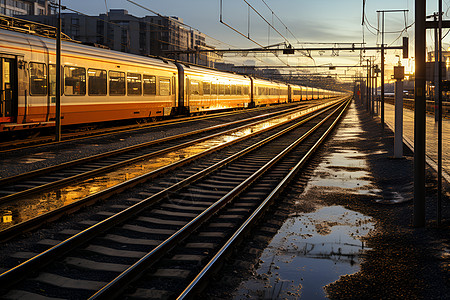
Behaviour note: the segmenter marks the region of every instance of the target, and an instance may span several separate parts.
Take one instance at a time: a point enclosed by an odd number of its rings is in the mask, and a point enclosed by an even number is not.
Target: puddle
[[[339,279],[340,275],[356,273],[359,269],[359,258],[362,252],[367,249],[360,237],[367,235],[374,226],[370,218],[354,211],[348,210],[341,206],[322,207],[316,211],[289,218],[283,225],[261,256],[261,263],[255,277],[243,283],[235,294],[233,299],[245,299],[249,298],[262,299],[325,299],[326,297],[323,287]]]
[[[269,128],[286,121],[298,118],[327,105],[322,103],[321,105],[297,112],[284,117],[254,125],[241,130],[219,136],[203,142],[158,157],[145,160],[109,173],[79,182],[73,185],[49,192],[34,195],[13,203],[7,203],[0,206],[0,211],[12,211],[12,220],[8,222],[0,222],[0,230],[3,230],[16,224],[30,219],[34,217],[56,209],[126,181],[179,161],[193,156],[239,138],[243,136]],[[47,153],[40,153],[40,155],[50,155]]]
[[[334,152],[324,157],[324,162],[319,165],[315,171],[315,175],[309,182],[306,188],[306,192],[312,187],[328,187],[322,191],[324,192],[333,193],[338,189],[345,189],[345,193],[371,195],[377,196],[382,191],[374,186],[372,177],[369,171],[369,168],[365,159],[365,154],[361,154],[354,150],[343,149],[339,149]]]

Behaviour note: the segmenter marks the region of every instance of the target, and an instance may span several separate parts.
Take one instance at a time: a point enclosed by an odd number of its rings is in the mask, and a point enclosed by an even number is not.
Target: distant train
[[[144,118],[197,113],[207,111],[236,108],[243,108],[297,101],[335,97],[343,94],[338,92],[265,80],[162,59],[145,57],[63,41],[61,60],[61,111],[62,125],[90,123],[137,118]],[[0,132],[55,125],[56,67],[56,43],[54,39],[12,31],[0,29],[0,66],[1,70],[0,85]]]

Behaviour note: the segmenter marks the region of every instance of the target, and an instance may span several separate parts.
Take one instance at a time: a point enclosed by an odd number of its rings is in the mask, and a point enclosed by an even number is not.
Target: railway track
[[[267,119],[276,117],[283,114],[289,114],[302,108],[296,107],[284,111],[271,113],[227,123],[160,139],[124,148],[103,153],[64,163],[6,178],[0,179],[0,202],[8,201],[20,198],[38,192],[56,187],[67,183],[68,182],[95,175],[107,171],[147,158],[176,150],[176,149],[200,142],[219,135],[241,129],[234,126],[245,126],[252,122],[262,122]]]
[[[329,133],[350,101],[346,100],[304,118],[287,123],[282,128],[243,140],[237,145],[230,147],[187,167],[168,177],[153,181],[146,187],[146,191],[127,199],[124,204],[99,211],[91,218],[40,241],[28,252],[22,252],[9,262],[5,261],[2,267],[8,269],[0,275],[0,288],[4,299],[45,296],[52,298],[79,299],[100,299],[123,298],[137,299],[193,297],[199,287],[225,255],[259,217],[303,165]]]
[[[271,127],[256,129],[260,124],[277,121],[279,127],[284,125],[294,114],[313,113],[305,108],[293,108],[281,112],[277,112],[224,124],[210,128],[170,137],[125,148],[53,166],[12,177],[0,180],[0,210],[19,210],[14,208],[24,202],[26,207],[33,207],[34,212],[21,212],[20,223],[14,222],[1,225],[0,240],[10,239],[16,235],[40,226],[49,220],[56,218],[107,197],[130,186],[149,180],[207,154],[229,146],[253,135],[262,134]],[[63,202],[59,199],[64,199],[65,205],[53,208],[38,216],[37,207],[40,203]],[[89,193],[92,188],[92,181],[100,181],[100,187],[93,188],[97,193]],[[105,187],[105,182],[109,184],[111,177],[114,182],[114,187]],[[86,188],[74,195],[74,190],[80,190],[80,186]],[[251,133],[241,133],[247,129],[255,132]],[[138,165],[140,170],[135,170]]]
[[[88,139],[108,135],[114,135],[128,133],[138,132],[143,130],[147,130],[151,128],[160,127],[178,124],[189,126],[190,123],[205,120],[242,114],[245,111],[240,110],[236,111],[229,111],[190,117],[183,117],[172,119],[154,122],[120,126],[72,132],[62,132],[62,142],[54,142],[54,135],[38,136],[17,140],[13,140],[0,143],[0,153],[2,153],[19,150],[46,145],[51,145],[58,144],[70,141]],[[251,112],[263,112],[269,110],[273,110],[274,106],[269,107],[261,107],[245,110],[246,113]],[[297,104],[290,103],[290,104],[279,105],[276,109],[281,109],[286,107],[290,107]]]

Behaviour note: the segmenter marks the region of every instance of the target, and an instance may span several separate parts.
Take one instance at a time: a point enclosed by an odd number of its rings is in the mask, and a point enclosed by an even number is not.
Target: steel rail
[[[232,250],[232,248],[242,236],[246,234],[254,223],[261,217],[263,213],[274,201],[281,193],[289,183],[298,173],[307,161],[323,142],[334,128],[344,113],[350,102],[350,100],[344,104],[345,106],[330,126],[314,145],[309,150],[274,189],[263,201],[258,207],[244,222],[203,268],[176,299],[182,299],[193,298],[194,294],[199,291],[199,285],[201,285],[214,270],[214,268],[224,257],[228,253]],[[326,118],[330,118],[340,107]]]
[[[27,179],[34,176],[39,175],[45,174],[47,172],[56,170],[68,167],[81,162],[88,162],[95,159],[102,158],[117,154],[122,153],[140,148],[169,141],[173,139],[176,139],[200,133],[218,129],[229,126],[253,120],[257,120],[259,118],[264,118],[272,116],[281,115],[284,113],[288,113],[297,109],[303,109],[298,107],[294,107],[283,111],[279,111],[266,114],[245,119],[239,120],[217,125],[207,128],[181,134],[173,136],[167,137],[152,141],[131,146],[124,148],[103,153],[85,158],[80,159],[41,169],[32,171],[14,176],[4,178],[0,178],[0,185],[8,184],[17,181]]]
[[[85,243],[104,231],[116,226],[126,220],[145,210],[162,199],[166,196],[192,183],[234,160],[242,156],[251,151],[257,149],[275,138],[276,137],[269,137],[211,166],[206,169],[199,172],[150,197],[145,199],[138,203],[90,227],[58,244],[0,275],[0,285],[3,289],[10,286],[30,274],[30,272],[39,269],[53,261],[57,258],[74,249],[80,245]],[[327,110],[331,109],[329,106],[321,111],[289,127],[291,130],[297,127]],[[282,133],[280,132],[275,135],[279,137]],[[287,128],[282,131],[287,132]]]
[[[0,232],[0,241],[6,241],[25,232],[28,232],[37,228],[48,222],[53,221],[63,216],[76,211],[83,207],[93,204],[98,201],[103,200],[115,194],[119,193],[140,183],[142,183],[173,170],[204,156],[236,143],[247,138],[263,133],[274,128],[272,127],[240,137],[223,145],[219,145],[203,152],[163,167],[143,175],[134,178],[111,187],[59,208],[15,225]],[[278,127],[293,121],[291,119],[284,122],[277,125]],[[314,113],[314,111],[306,113],[303,117],[307,116]]]
[[[125,166],[140,160],[146,159],[174,151],[206,140],[220,135],[225,134],[272,119],[281,117],[289,114],[296,110],[300,110],[303,108],[291,108],[286,111],[259,116],[218,125],[211,127],[185,133],[131,146],[124,148],[103,153],[88,157],[75,160],[57,165],[44,168],[11,177],[0,179],[0,186],[2,186],[21,181],[74,166],[113,156],[148,147],[174,140],[198,134],[204,133],[226,127],[254,120],[265,118],[269,118],[214,134],[209,136],[190,141],[174,146],[143,155],[132,158],[93,170],[78,174],[62,179],[37,186],[12,194],[0,197],[0,203],[2,203],[24,197],[31,194],[44,191],[78,180],[92,176]],[[269,116],[274,115],[274,117]]]
[[[137,125],[123,126],[122,125],[123,129],[111,128],[106,129],[108,130],[103,130],[99,133],[85,134],[73,133],[67,134],[62,135],[67,138],[59,142],[52,141],[50,142],[40,143],[12,149],[0,150],[0,153],[4,153],[21,150],[37,147],[43,146],[47,146],[59,144],[81,140],[85,140],[115,134],[119,134],[136,131],[144,130],[157,127],[180,124],[181,123],[188,123],[201,120],[205,120],[238,114],[244,112],[241,110],[237,111],[227,112],[221,112],[205,116],[186,117],[162,121],[144,125],[141,124]],[[245,111],[247,112],[251,111],[266,110],[273,107],[261,107],[249,109]],[[49,138],[45,138],[45,140],[51,140],[54,138],[50,136]],[[289,104],[285,104],[285,106],[290,106],[294,104],[290,103]],[[33,143],[32,139],[28,143]],[[76,137],[69,137],[74,135]],[[0,144],[0,148],[3,146]]]
[[[332,115],[343,105],[341,104],[338,108],[295,141],[287,147],[263,166],[220,199],[213,204],[191,221],[180,229],[175,233],[130,267],[105,286],[99,291],[89,298],[90,300],[97,299],[107,299],[116,298],[121,291],[126,288],[128,284],[136,279],[143,272],[161,258],[164,254],[172,249],[198,228],[212,216],[248,188],[253,183],[269,170],[273,166],[290,152],[320,127]],[[297,123],[290,127],[265,140],[271,141],[299,126]]]

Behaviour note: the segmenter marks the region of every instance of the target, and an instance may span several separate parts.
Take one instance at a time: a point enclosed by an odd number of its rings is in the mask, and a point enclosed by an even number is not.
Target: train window
[[[45,64],[39,63],[30,62],[29,66],[30,74],[30,94],[33,95],[46,95],[47,93],[47,73]]]
[[[225,95],[230,95],[231,94],[231,90],[230,85],[226,84],[228,85],[225,85]]]
[[[143,75],[143,85],[144,95],[156,95],[156,77],[151,75]]]
[[[211,83],[209,82],[205,82],[204,80],[203,85],[203,94],[206,95],[210,95],[211,91],[211,87],[210,89]]]
[[[112,95],[125,95],[125,73],[123,72],[113,71],[109,71],[109,94]]]
[[[192,80],[190,82],[190,94],[193,95],[199,95],[200,93],[200,87],[199,82]]]
[[[213,95],[217,95],[217,84],[215,83],[211,83],[211,94]]]
[[[221,83],[219,85],[219,94],[221,95],[225,95],[225,85]]]
[[[86,95],[86,72],[85,68],[66,66],[64,68],[64,95]]]
[[[238,85],[236,91],[237,95],[242,95],[242,86],[240,85]]]
[[[106,95],[107,93],[107,73],[105,70],[93,69],[88,69],[88,94],[91,95]]]
[[[230,91],[231,95],[236,95],[236,85],[231,85],[231,93]]]
[[[245,86],[244,85],[243,90],[244,95],[248,95],[249,93],[249,86]]]
[[[142,86],[141,75],[136,73],[128,73],[127,76],[127,87],[128,95],[141,95],[142,93]]]
[[[171,87],[170,79],[164,79],[160,78],[159,80],[159,84],[160,92],[159,94],[162,96],[169,96],[170,94],[170,85]]]
[[[48,66],[48,71],[49,87],[48,85],[49,91],[49,95],[51,96],[55,96],[56,94],[56,65],[52,64]],[[61,78],[61,87],[63,86],[63,81]],[[63,94],[63,90],[61,89],[61,95]]]

